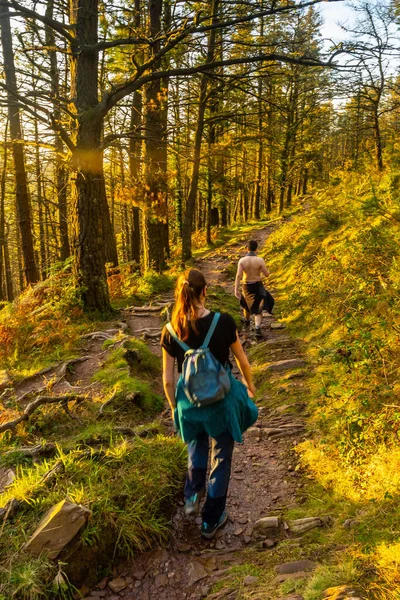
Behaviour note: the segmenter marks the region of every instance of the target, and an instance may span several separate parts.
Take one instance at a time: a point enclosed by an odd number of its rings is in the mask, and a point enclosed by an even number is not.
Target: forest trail
[[[252,535],[254,525],[258,519],[267,516],[279,516],[296,504],[296,495],[302,487],[301,477],[293,467],[292,447],[304,436],[304,404],[287,404],[290,389],[304,386],[305,371],[270,370],[271,396],[258,399],[260,414],[256,426],[247,432],[244,444],[235,447],[228,503],[229,521],[212,541],[201,538],[199,530],[200,518],[188,520],[183,513],[183,498],[179,498],[179,506],[172,520],[172,532],[168,546],[139,555],[136,560],[125,562],[116,572],[114,581],[103,580],[90,596],[90,600],[101,597],[116,600],[123,598],[130,600],[170,600],[193,599],[242,598],[243,583],[237,583],[230,569],[248,562],[247,554],[256,548],[267,553],[276,545],[281,537],[288,538],[287,533],[280,531],[259,537]],[[211,287],[216,284],[233,293],[233,277],[228,275],[227,267],[244,255],[244,239],[220,248],[195,262],[195,266],[203,271]],[[297,358],[303,363],[295,342],[289,338],[274,317],[263,317],[264,344],[269,354],[267,360],[278,362]],[[157,312],[138,318],[127,311],[125,318],[132,334],[145,329],[150,332],[160,328],[161,318]],[[257,229],[252,235],[262,245],[272,229]],[[245,347],[256,345],[251,332],[240,336]],[[245,577],[244,583],[248,592],[259,578]],[[158,339],[152,339],[150,343],[155,352],[159,353]],[[214,592],[214,586],[222,588]]]

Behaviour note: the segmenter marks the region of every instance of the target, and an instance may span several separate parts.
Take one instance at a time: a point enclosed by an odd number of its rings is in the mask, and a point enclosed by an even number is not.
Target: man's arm
[[[240,258],[238,265],[238,267],[235,282],[235,295],[240,301],[241,295],[239,289],[240,283],[242,278],[243,270],[242,261]]]
[[[270,273],[267,268],[265,263],[264,259],[261,258],[261,269],[262,273],[266,276],[269,276],[270,274]]]

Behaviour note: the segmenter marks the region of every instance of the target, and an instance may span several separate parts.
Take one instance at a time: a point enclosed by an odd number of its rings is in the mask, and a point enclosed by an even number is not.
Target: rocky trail
[[[283,325],[273,317],[264,316],[263,323],[264,344],[269,364],[264,375],[271,379],[271,397],[258,398],[260,413],[257,423],[246,433],[244,444],[235,447],[227,507],[229,518],[227,525],[219,531],[213,540],[205,540],[199,533],[200,517],[189,519],[183,513],[183,496],[179,500],[179,505],[171,521],[172,531],[169,544],[164,548],[157,548],[119,566],[113,579],[103,579],[91,593],[90,600],[105,598],[109,600],[176,600],[260,598],[267,600],[267,596],[257,594],[259,577],[248,575],[239,582],[232,574],[236,568],[247,562],[247,554],[256,548],[260,552],[269,552],[280,543],[314,527],[326,525],[319,519],[302,519],[298,522],[284,523],[280,518],[289,507],[295,506],[303,486],[302,478],[294,465],[293,446],[305,436],[305,404],[285,401],[293,389],[305,386],[305,362],[296,344],[286,333]],[[233,294],[234,281],[228,274],[230,265],[245,253],[243,242],[228,245],[197,261],[195,266],[203,271],[210,285],[220,285]],[[128,311],[125,318],[131,333],[159,331],[162,321],[158,310],[138,318],[139,311]],[[306,559],[276,567],[276,584],[314,568],[316,563]],[[256,344],[251,331],[241,335],[244,346],[248,348]],[[262,245],[271,230],[267,229],[254,231],[254,236]],[[158,338],[150,338],[150,346],[159,354]],[[288,600],[301,600],[302,595],[283,596]]]
[[[212,541],[203,539],[199,532],[200,517],[189,519],[183,515],[183,496],[177,499],[178,506],[171,520],[171,535],[168,545],[142,554],[113,570],[113,576],[104,579],[85,596],[90,600],[157,600],[206,599],[302,600],[302,596],[293,592],[279,595],[277,591],[279,584],[289,579],[293,581],[316,568],[315,558],[299,551],[302,533],[312,529],[329,525],[329,518],[314,518],[285,521],[285,512],[303,502],[304,479],[297,467],[293,447],[306,436],[306,406],[303,393],[307,391],[307,366],[300,347],[288,334],[284,326],[274,316],[264,315],[262,329],[264,338],[261,343],[255,341],[253,330],[240,333],[245,350],[251,349],[256,385],[266,391],[258,394],[259,420],[245,435],[244,444],[235,446],[227,507],[229,520]],[[62,363],[24,380],[16,386],[18,403],[28,407],[33,395],[48,394],[62,398],[76,395],[77,400],[101,395],[101,385],[91,383],[93,375],[103,364],[110,350],[103,347],[104,341],[110,339],[111,349],[121,344],[132,335],[143,339],[154,353],[160,355],[159,335],[174,294],[170,293],[144,307],[131,307],[123,310],[118,319],[107,324],[105,330],[85,334],[81,357]],[[232,295],[234,286],[233,273],[238,260],[245,252],[245,239],[226,244],[193,264],[205,274],[211,297],[215,286],[221,286]],[[285,543],[284,561],[274,561],[272,567],[274,592],[265,592],[261,575],[244,566],[254,562],[254,554],[271,553],[280,548]],[[335,595],[323,597],[356,600],[355,592],[345,587]],[[256,229],[252,234],[261,247],[272,229]],[[160,417],[173,434],[168,408]],[[161,391],[161,381],[154,386]]]

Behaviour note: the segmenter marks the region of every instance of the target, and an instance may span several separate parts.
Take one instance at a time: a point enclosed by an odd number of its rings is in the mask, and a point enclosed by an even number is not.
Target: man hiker
[[[271,294],[265,288],[262,282],[263,276],[269,276],[269,272],[263,259],[257,256],[256,251],[259,243],[255,240],[251,240],[248,244],[248,251],[247,255],[239,260],[235,283],[235,296],[240,300],[240,304],[244,310],[245,322],[245,326],[250,326],[250,315],[255,314],[255,330],[256,338],[262,338],[261,326],[263,309],[271,314],[274,304],[274,300]],[[239,292],[240,281],[242,284],[242,293]]]

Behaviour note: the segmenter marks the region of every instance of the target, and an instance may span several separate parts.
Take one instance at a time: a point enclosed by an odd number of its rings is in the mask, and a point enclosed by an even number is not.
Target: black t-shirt
[[[209,348],[213,355],[223,364],[229,363],[229,350],[231,345],[236,341],[237,333],[237,328],[234,320],[228,313],[221,313],[215,330],[210,341]],[[196,321],[196,325],[199,333],[195,334],[193,330],[190,330],[189,337],[185,342],[191,349],[198,349],[203,343],[212,321],[215,313],[211,312],[206,316],[201,318]],[[161,345],[167,352],[171,356],[177,359],[178,367],[178,372],[182,372],[182,366],[184,359],[184,351],[164,326],[161,336]]]

